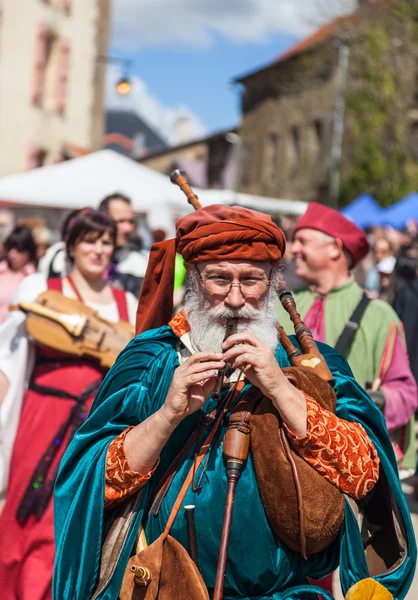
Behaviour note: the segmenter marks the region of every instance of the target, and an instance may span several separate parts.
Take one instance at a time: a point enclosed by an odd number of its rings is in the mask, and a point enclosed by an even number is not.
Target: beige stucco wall
[[[98,148],[103,134],[103,72],[106,65],[98,63],[96,57],[107,53],[110,0],[73,0],[70,15],[57,6],[49,5],[41,0],[2,0],[2,15],[0,25],[0,176],[25,170],[27,164],[28,148],[31,143],[48,151],[49,155],[60,152],[66,141],[88,148]],[[36,31],[39,23],[44,24],[59,37],[69,38],[71,46],[65,114],[61,116],[53,109],[47,110],[33,105],[31,99]]]

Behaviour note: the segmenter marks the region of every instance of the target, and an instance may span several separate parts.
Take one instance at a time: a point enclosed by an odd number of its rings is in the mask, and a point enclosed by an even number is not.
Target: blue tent
[[[388,225],[398,229],[402,229],[410,219],[418,220],[418,193],[414,192],[390,207],[382,211],[377,224],[382,225]]]
[[[375,225],[380,218],[382,212],[385,212],[372,196],[368,194],[362,194],[356,199],[342,210],[341,213],[347,218],[353,221],[357,225],[362,228],[371,225]]]

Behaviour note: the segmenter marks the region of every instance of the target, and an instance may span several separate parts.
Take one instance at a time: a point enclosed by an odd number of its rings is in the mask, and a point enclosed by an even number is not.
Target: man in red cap
[[[176,238],[153,245],[138,309],[137,329],[140,334],[123,352],[105,380],[87,420],[62,460],[55,491],[57,552],[54,582],[54,600],[134,598],[134,574],[128,566],[142,521],[149,546],[144,552],[153,557],[168,532],[177,544],[178,567],[174,576],[178,583],[193,572],[203,594],[190,594],[187,599],[213,598],[227,487],[222,447],[231,409],[254,387],[260,391],[282,423],[293,448],[319,475],[356,501],[370,492],[383,469],[401,506],[406,504],[385,449],[390,448],[382,417],[350,375],[346,362],[329,347],[322,350],[335,381],[336,414],[321,407],[321,402],[290,383],[281,369],[291,364],[277,334],[275,310],[279,263],[286,247],[283,233],[266,215],[242,208],[215,205],[189,215],[178,221]],[[221,576],[227,599],[305,600],[321,590],[306,585],[306,576],[321,578],[336,568],[340,559],[344,565],[344,592],[367,574],[352,563],[353,557],[364,556],[356,521],[347,501],[341,546],[338,536],[331,544],[303,559],[303,551],[291,550],[266,517],[253,456],[248,459],[237,486],[225,577]],[[184,311],[172,318],[172,296],[176,250],[183,256],[187,267],[188,287]],[[190,546],[185,511],[194,507],[199,574],[179,559]],[[229,366],[219,400],[212,396],[219,369]],[[407,590],[413,570],[413,557],[403,562],[402,583]],[[414,544],[407,511],[402,508],[403,528],[408,531],[408,547],[413,555]],[[236,332],[223,342],[228,319],[236,320]],[[150,598],[160,597],[154,570],[151,574]],[[398,581],[392,577],[388,586],[398,598]],[[271,458],[263,468],[268,476]],[[321,360],[309,361],[313,369]],[[135,560],[141,564],[142,551]]]
[[[363,291],[352,276],[350,271],[370,252],[366,234],[354,224],[332,208],[313,202],[296,224],[292,248],[296,261],[296,274],[307,282],[308,288],[295,293],[295,299],[302,317],[316,339],[337,348],[347,359],[357,381],[363,388],[368,388],[370,395],[383,412],[397,452],[402,478],[414,474],[416,465],[415,438],[413,431],[414,414],[418,405],[417,387],[410,368],[401,324],[394,310],[386,303],[380,300],[368,301]],[[279,319],[287,331],[290,326],[287,317],[280,311]]]
[[[311,330],[315,339],[337,348],[346,357],[358,383],[369,390],[369,394],[385,415],[387,426],[391,434],[402,477],[406,478],[415,472],[416,451],[414,429],[414,415],[418,402],[417,388],[410,368],[401,324],[392,308],[385,302],[376,299],[370,302],[350,272],[370,251],[367,237],[363,231],[337,211],[321,204],[313,202],[309,205],[305,214],[298,219],[294,232],[292,251],[296,260],[296,275],[303,279],[309,284],[309,288],[295,292],[295,299],[299,310],[306,324]],[[280,308],[279,319],[286,331],[291,326],[287,317]],[[322,585],[327,589],[332,590],[331,576]]]

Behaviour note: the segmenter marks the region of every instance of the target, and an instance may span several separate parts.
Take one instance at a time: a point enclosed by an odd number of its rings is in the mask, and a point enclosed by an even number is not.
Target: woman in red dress
[[[51,587],[54,557],[53,514],[52,492],[58,465],[64,451],[75,432],[86,416],[105,373],[99,365],[87,359],[61,354],[44,347],[35,347],[34,367],[27,366],[31,362],[29,351],[26,360],[28,389],[24,396],[11,456],[5,505],[0,516],[0,583],[1,597],[10,600],[47,600],[52,598]],[[66,243],[67,256],[72,266],[70,275],[63,279],[44,280],[39,274],[28,277],[19,288],[17,301],[27,299],[32,301],[48,288],[58,290],[68,297],[75,298],[98,311],[103,318],[116,322],[122,320],[135,322],[136,299],[121,290],[113,289],[104,279],[115,244],[115,225],[104,214],[88,209],[75,212],[67,230]],[[14,366],[20,362],[13,359],[13,347],[21,348],[25,317],[19,312],[21,323],[16,326],[15,338],[8,332],[4,340],[11,340],[9,354],[4,348],[0,354],[0,398],[5,404],[0,407],[1,425],[4,432],[2,445],[9,445],[16,407],[7,397],[15,377]],[[3,463],[7,463],[7,446],[3,447]],[[7,473],[7,465],[2,469]]]

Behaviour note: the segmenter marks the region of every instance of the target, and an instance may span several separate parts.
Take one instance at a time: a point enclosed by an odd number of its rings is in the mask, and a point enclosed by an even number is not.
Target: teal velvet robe
[[[176,350],[178,339],[168,326],[145,333],[133,340],[121,354],[103,382],[88,418],[77,433],[63,457],[55,489],[55,531],[57,548],[53,587],[54,600],[87,600],[93,595],[99,572],[104,513],[103,508],[106,452],[110,442],[126,428],[144,420],[161,406],[165,399],[175,368],[179,365]],[[248,600],[299,600],[315,597],[309,593],[291,588],[305,584],[307,575],[318,580],[341,565],[341,581],[344,593],[357,581],[368,576],[360,535],[353,513],[346,501],[344,525],[340,537],[328,548],[304,561],[299,554],[287,548],[274,533],[268,524],[257,488],[253,466],[250,457],[237,487],[225,584],[225,600],[241,599]],[[345,420],[361,422],[375,445],[399,506],[407,535],[408,556],[402,565],[391,573],[377,579],[389,589],[397,600],[404,598],[412,580],[416,561],[416,549],[410,516],[396,473],[396,463],[381,413],[354,380],[345,359],[332,348],[321,344],[320,348],[334,374],[337,399],[337,415]],[[211,594],[214,585],[227,485],[221,445],[223,429],[212,450],[200,494],[187,493],[184,504],[194,503],[199,557],[202,575]],[[197,424],[198,414],[190,416],[181,423],[163,450],[159,467],[147,485],[114,574],[98,598],[105,600],[117,600],[126,565],[132,551],[145,506],[156,484]],[[148,543],[154,541],[162,532],[174,501],[192,463],[191,454],[179,470],[163,502],[158,517],[150,516],[146,529]],[[185,512],[181,508],[170,533],[187,548]],[[281,367],[290,366],[285,350],[279,345],[276,356]],[[210,398],[204,406],[204,412],[210,412],[215,405]]]

